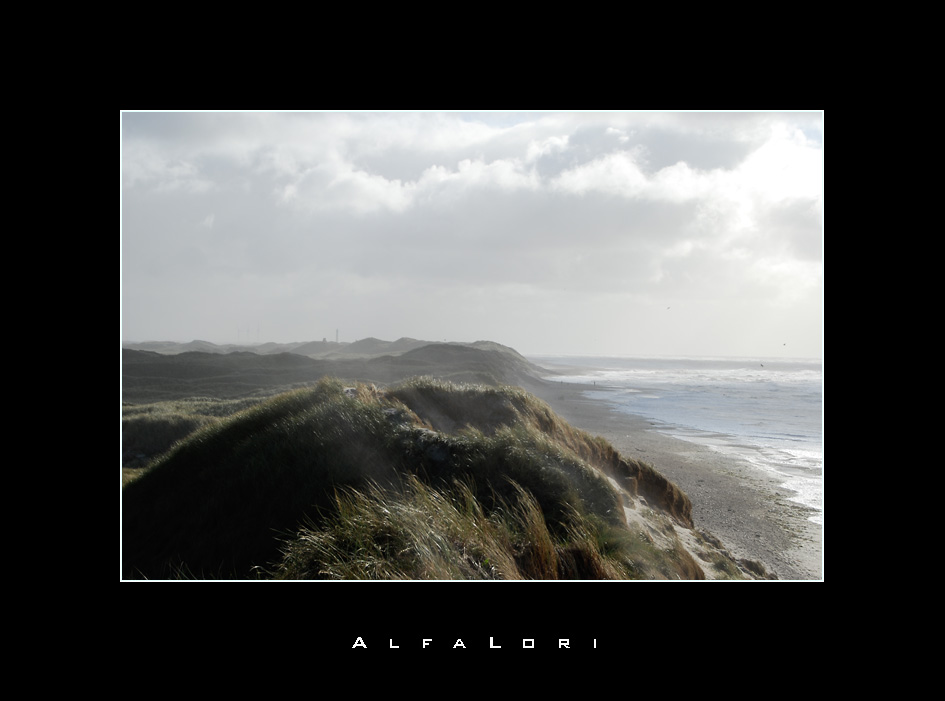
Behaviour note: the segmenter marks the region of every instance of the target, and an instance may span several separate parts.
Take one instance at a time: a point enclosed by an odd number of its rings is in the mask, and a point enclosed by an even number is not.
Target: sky
[[[496,341],[528,355],[697,356],[823,358],[824,112],[619,111],[531,112],[143,112],[120,113],[120,320],[122,342],[205,340],[219,344],[413,338],[432,341]]]

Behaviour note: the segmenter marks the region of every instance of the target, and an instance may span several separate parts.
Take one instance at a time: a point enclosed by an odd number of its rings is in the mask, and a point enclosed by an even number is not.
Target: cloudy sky
[[[352,341],[367,337],[462,341],[493,340],[528,354],[667,356],[823,357],[823,113],[623,112],[289,112],[125,112],[121,114],[121,337],[125,341],[202,339],[216,343],[329,340]]]

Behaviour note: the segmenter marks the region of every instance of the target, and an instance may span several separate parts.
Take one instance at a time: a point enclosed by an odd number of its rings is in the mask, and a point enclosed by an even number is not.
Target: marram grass
[[[436,490],[411,476],[403,492],[393,497],[388,491],[373,488],[365,492],[350,490],[338,496],[338,511],[321,526],[307,525],[285,544],[283,561],[268,575],[278,579],[359,579],[408,580],[479,579],[491,580],[554,579],[623,579],[633,575],[617,558],[603,555],[598,547],[601,533],[576,512],[564,537],[555,537],[548,529],[538,502],[518,486],[514,503],[503,502],[489,514],[482,508],[469,486],[459,481],[446,491]]]
[[[518,388],[452,384],[426,378],[415,379],[386,390],[325,378],[312,387],[286,393],[202,423],[186,437],[177,440],[123,490],[123,577],[130,578],[425,579],[561,579],[700,578],[702,571],[683,548],[656,547],[646,534],[627,527],[622,499],[609,480],[615,480],[629,494],[646,493],[648,502],[665,504],[667,518],[686,526],[689,506],[687,497],[646,464],[625,460],[606,443],[566,424],[538,399]]]

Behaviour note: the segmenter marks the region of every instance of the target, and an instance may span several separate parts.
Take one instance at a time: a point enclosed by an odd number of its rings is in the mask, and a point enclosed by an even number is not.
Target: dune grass
[[[449,490],[437,491],[413,476],[407,480],[406,490],[394,499],[386,490],[350,491],[338,496],[338,512],[321,526],[307,525],[286,545],[284,558],[271,576],[278,579],[382,579],[386,580],[465,579],[624,579],[629,574],[617,561],[602,556],[595,541],[596,529],[575,512],[567,533],[556,538],[548,528],[539,504],[526,490],[517,487],[515,500],[486,512],[468,485],[458,481]]]
[[[699,565],[626,526],[621,497],[609,480],[657,495],[673,492],[648,465],[623,460],[610,446],[563,423],[542,401],[517,388],[451,384],[420,377],[386,390],[325,377],[312,387],[282,394],[224,416],[198,421],[188,436],[178,439],[123,490],[123,577],[128,578],[528,579],[699,578]],[[685,507],[674,515],[670,507],[667,518],[685,521]],[[671,507],[686,497],[661,497]]]
[[[125,404],[122,408],[122,466],[133,470],[146,466],[175,443],[185,438],[200,428],[217,423],[222,419],[261,402],[261,398],[233,400],[224,400],[206,397],[195,397],[186,399],[144,404]]]

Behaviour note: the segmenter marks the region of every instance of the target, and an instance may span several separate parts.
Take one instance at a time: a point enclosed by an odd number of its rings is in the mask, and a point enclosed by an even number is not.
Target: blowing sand
[[[696,528],[718,537],[735,557],[759,561],[780,580],[823,580],[823,527],[808,520],[812,510],[791,500],[792,493],[782,487],[779,480],[729,455],[719,453],[711,448],[672,437],[656,431],[648,419],[616,411],[604,402],[588,398],[582,385],[550,383],[528,388],[543,399],[563,418],[576,427],[605,438],[624,456],[647,462],[686,492],[692,502],[692,515]]]

